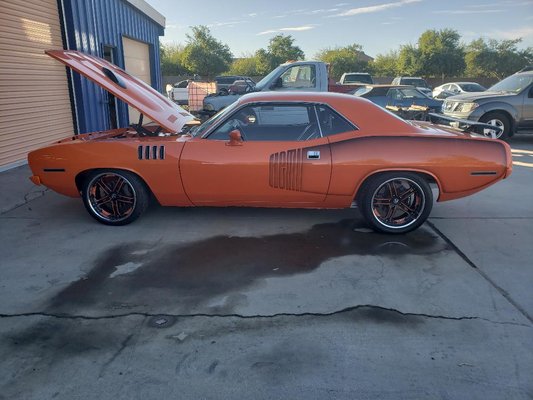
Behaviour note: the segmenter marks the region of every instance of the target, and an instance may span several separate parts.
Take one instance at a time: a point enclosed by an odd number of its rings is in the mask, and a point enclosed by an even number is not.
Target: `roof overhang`
[[[154,8],[145,1],[143,0],[124,0],[128,3],[146,15],[164,29],[166,24],[166,18]]]

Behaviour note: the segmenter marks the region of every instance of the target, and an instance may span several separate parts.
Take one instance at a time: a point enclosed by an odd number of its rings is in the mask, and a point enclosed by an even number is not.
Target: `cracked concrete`
[[[369,233],[356,211],[209,209],[167,209],[152,207],[144,218],[127,227],[113,228],[96,224],[86,215],[81,202],[48,192],[0,216],[0,253],[2,257],[0,291],[0,398],[63,399],[227,398],[384,399],[438,398],[443,399],[531,399],[533,392],[530,378],[533,364],[531,247],[531,168],[516,167],[511,179],[470,198],[436,205],[429,223],[416,232],[402,237]],[[521,140],[519,146],[533,149],[531,141]],[[154,322],[164,317],[168,322],[162,325]]]
[[[526,327],[533,329],[533,325],[526,323],[522,323],[502,321],[496,321],[477,316],[455,316],[433,315],[421,313],[403,312],[399,310],[372,305],[364,304],[349,307],[336,311],[325,313],[310,312],[294,313],[279,313],[267,315],[263,314],[249,315],[243,315],[234,313],[228,314],[207,314],[203,313],[191,314],[155,314],[134,312],[119,314],[94,316],[80,315],[57,314],[44,312],[36,312],[16,314],[0,314],[0,318],[39,317],[48,317],[60,319],[73,320],[79,319],[84,320],[104,320],[117,319],[136,316],[151,318],[165,317],[178,318],[227,318],[250,319],[268,319],[282,317],[307,317],[311,316],[318,317],[329,317],[358,310],[372,310],[385,313],[389,313],[404,317],[419,317],[431,319],[438,319],[454,321],[477,320],[503,325],[512,325]]]

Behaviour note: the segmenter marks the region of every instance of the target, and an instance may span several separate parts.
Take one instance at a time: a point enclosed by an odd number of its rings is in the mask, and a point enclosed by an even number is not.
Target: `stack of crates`
[[[188,86],[188,103],[190,112],[199,112],[203,110],[203,100],[207,95],[211,94],[216,93],[216,82],[191,81]]]

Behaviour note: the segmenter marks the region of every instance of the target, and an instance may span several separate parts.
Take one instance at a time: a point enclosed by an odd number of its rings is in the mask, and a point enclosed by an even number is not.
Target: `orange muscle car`
[[[126,128],[76,135],[30,153],[28,157],[34,183],[44,185],[61,194],[82,198],[90,215],[103,224],[120,225],[130,223],[144,212],[151,194],[164,206],[236,206],[314,208],[347,208],[356,204],[373,230],[391,233],[402,233],[417,229],[429,215],[433,201],[431,182],[438,187],[438,201],[446,201],[475,193],[510,175],[512,169],[510,148],[506,143],[478,137],[474,134],[426,122],[406,122],[365,99],[343,94],[272,92],[246,95],[201,125],[193,116],[138,79],[104,60],[74,51],[52,51],[47,53],[101,86],[141,112],[139,123]],[[143,125],[143,115],[152,121]]]

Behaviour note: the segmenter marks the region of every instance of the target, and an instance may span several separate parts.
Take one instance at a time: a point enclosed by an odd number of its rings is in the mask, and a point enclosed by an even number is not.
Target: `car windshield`
[[[476,83],[466,83],[464,84],[460,84],[458,85],[462,88],[461,89],[467,92],[479,92],[484,91],[487,89],[486,88]]]
[[[257,83],[255,87],[257,91],[262,91],[267,84],[271,81],[272,77],[279,73],[280,70],[284,69],[284,65],[280,65]]]
[[[351,75],[346,75],[344,79],[344,83],[357,83],[355,82],[372,84],[373,83],[370,75],[364,74],[349,74]]]
[[[200,125],[193,127],[189,132],[192,136],[196,137],[200,137],[212,126],[222,119],[228,114],[232,112],[238,105],[237,101],[232,104],[221,111]]]
[[[403,78],[401,84],[408,85],[410,85],[418,87],[425,87],[427,88],[428,86],[424,79],[418,78]]]
[[[518,93],[528,86],[533,82],[533,75],[527,74],[529,75],[513,75],[506,78],[489,88],[489,91],[504,92]]]

